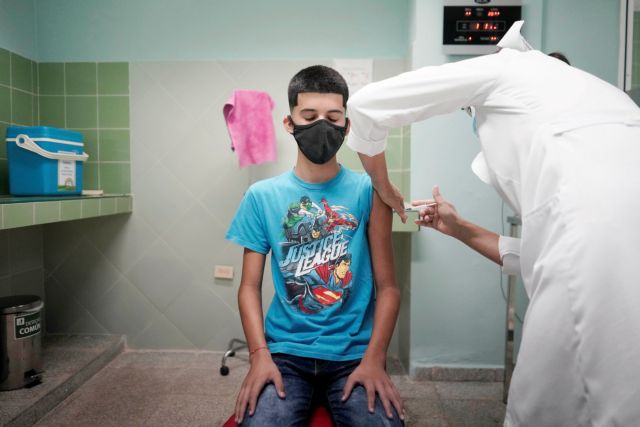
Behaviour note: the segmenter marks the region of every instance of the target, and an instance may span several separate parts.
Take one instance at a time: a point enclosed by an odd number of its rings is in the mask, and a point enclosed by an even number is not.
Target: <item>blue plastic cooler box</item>
[[[6,135],[10,194],[19,196],[54,195],[76,195],[82,192],[83,162],[87,160],[88,156],[83,150],[84,145],[81,133],[73,131],[47,127],[20,127],[12,126],[7,129]]]

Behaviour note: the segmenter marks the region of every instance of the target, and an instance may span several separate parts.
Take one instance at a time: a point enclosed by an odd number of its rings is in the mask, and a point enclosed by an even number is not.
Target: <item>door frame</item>
[[[625,91],[631,90],[632,78],[633,41],[633,36],[634,12],[640,10],[640,0],[620,0],[620,31],[619,54],[618,79],[618,87]]]

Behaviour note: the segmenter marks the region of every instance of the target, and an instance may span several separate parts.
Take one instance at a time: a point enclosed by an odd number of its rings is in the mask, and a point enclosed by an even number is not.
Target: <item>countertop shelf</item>
[[[404,225],[400,218],[397,214],[393,213],[393,217],[392,230],[394,232],[416,232],[420,230],[420,226],[416,225],[414,221],[417,220],[419,216],[417,212],[407,212],[408,217],[407,221]]]
[[[0,229],[8,229],[28,226],[111,215],[128,213],[132,212],[133,198],[131,194],[105,194],[100,196],[69,196],[53,197],[47,196],[21,197],[6,195],[0,196]]]

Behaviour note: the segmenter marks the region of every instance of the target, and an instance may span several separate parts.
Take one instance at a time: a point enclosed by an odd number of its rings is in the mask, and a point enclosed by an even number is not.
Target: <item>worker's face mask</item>
[[[344,126],[338,126],[324,119],[317,120],[309,124],[303,125],[296,125],[289,115],[289,119],[293,127],[293,135],[302,153],[312,162],[316,164],[324,164],[333,158],[343,143],[349,122],[347,118]]]
[[[470,106],[463,108],[464,111],[471,117],[472,117],[472,125],[473,131],[477,138],[478,137],[479,137],[477,126],[477,122],[475,108]]]

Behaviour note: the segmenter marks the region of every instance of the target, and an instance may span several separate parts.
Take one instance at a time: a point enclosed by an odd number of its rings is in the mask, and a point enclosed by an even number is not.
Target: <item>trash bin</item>
[[[0,348],[1,352],[0,369],[0,390],[9,390],[32,386],[41,383],[42,362],[41,357],[41,310],[44,304],[40,297],[32,295],[17,295],[6,297],[0,297]]]

